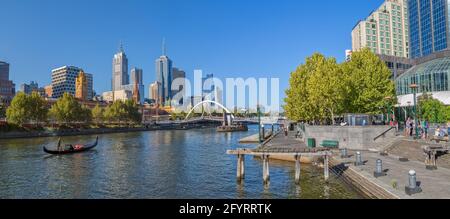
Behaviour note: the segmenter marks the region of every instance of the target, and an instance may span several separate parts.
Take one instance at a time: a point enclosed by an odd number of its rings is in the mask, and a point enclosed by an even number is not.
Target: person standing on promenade
[[[426,139],[424,140],[428,139],[428,136],[429,124],[427,120],[423,120],[422,124],[423,132],[423,139]]]
[[[447,124],[447,134],[450,138],[450,120]]]
[[[410,129],[411,123],[411,119],[409,116],[407,120],[405,123],[405,136],[410,136],[411,134],[409,133],[411,133]]]

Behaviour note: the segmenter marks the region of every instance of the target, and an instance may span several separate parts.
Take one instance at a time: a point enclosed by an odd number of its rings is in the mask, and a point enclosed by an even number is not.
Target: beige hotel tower
[[[379,8],[371,13],[365,20],[359,21],[352,31],[352,50],[357,51],[366,47],[371,49],[375,54],[408,58],[409,56],[409,45],[408,8],[407,0],[386,0]]]

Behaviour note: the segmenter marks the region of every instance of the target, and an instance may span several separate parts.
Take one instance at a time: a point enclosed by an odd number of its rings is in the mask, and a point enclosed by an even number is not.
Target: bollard
[[[410,170],[408,176],[408,184],[405,188],[405,190],[406,194],[411,196],[412,195],[422,192],[420,185],[418,185],[417,180],[417,176],[415,171],[414,170]]]
[[[383,170],[382,164],[382,160],[380,159],[379,158],[376,162],[376,168],[374,173],[374,177],[378,178],[379,177],[385,176],[387,175]]]
[[[342,150],[341,148],[341,158],[348,158],[348,149],[347,148],[343,148]]]
[[[355,166],[360,166],[364,165],[363,160],[362,162],[362,157],[361,152],[358,151],[356,154],[356,159]]]

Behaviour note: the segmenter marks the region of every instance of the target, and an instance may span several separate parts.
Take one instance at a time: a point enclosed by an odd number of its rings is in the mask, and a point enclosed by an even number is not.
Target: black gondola
[[[61,139],[59,139],[58,143],[57,150],[50,150],[48,149],[44,146],[43,148],[44,152],[55,155],[59,155],[68,154],[78,153],[90,150],[96,147],[98,143],[98,135],[95,142],[95,143],[88,145],[75,145],[75,147],[72,145],[66,145],[66,147],[61,149]]]

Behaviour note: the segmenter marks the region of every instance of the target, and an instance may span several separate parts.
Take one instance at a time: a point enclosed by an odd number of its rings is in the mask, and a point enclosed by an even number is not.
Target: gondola
[[[75,146],[68,144],[70,145],[65,145],[65,147],[61,147],[61,139],[59,139],[57,149],[63,148],[60,150],[51,150],[47,149],[44,145],[43,149],[45,153],[56,155],[70,154],[84,152],[92,149],[96,147],[98,143],[98,135],[95,142],[95,143],[88,145],[75,145]]]

